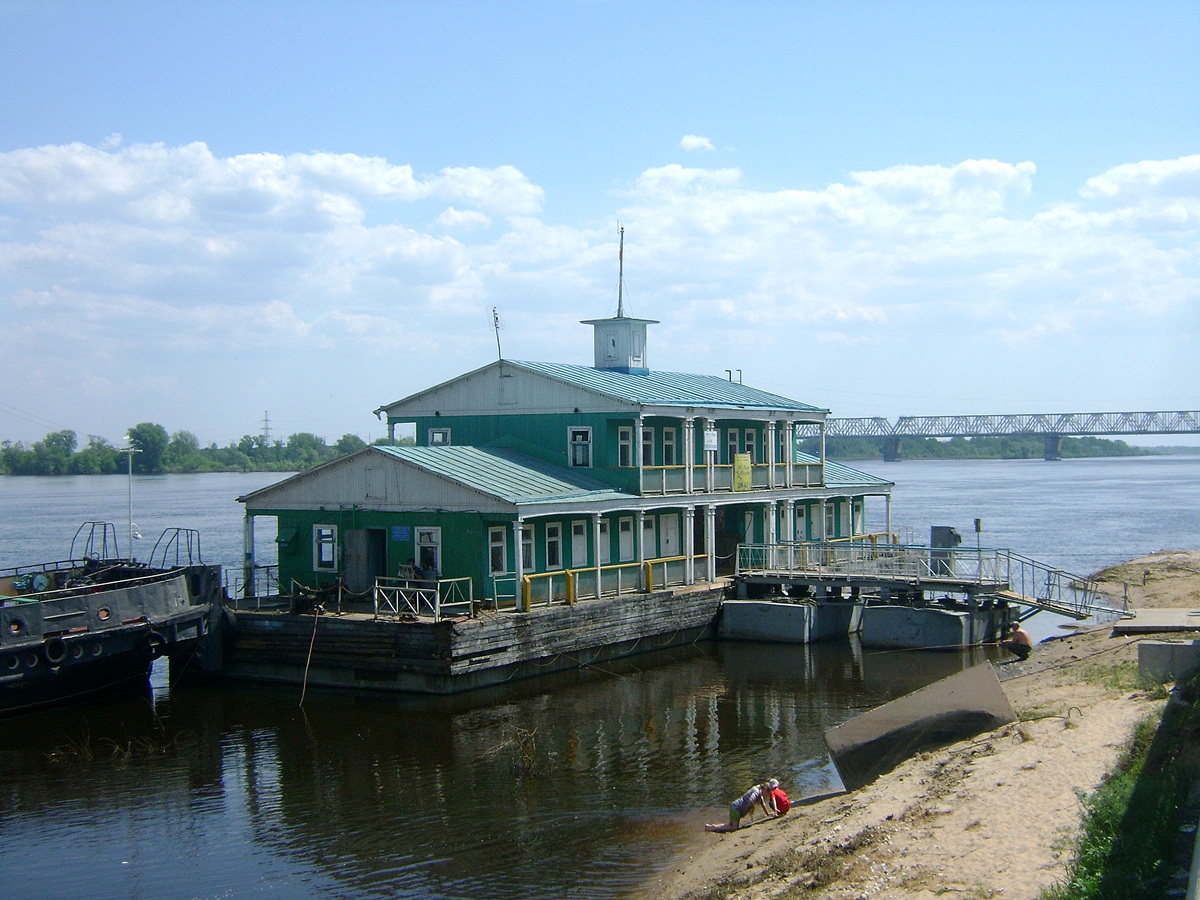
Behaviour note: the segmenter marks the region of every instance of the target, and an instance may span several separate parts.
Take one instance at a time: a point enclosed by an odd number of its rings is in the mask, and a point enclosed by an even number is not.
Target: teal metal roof
[[[833,488],[894,487],[894,483],[862,471],[831,460],[827,458],[824,465],[826,487]],[[819,458],[810,454],[798,452],[795,457],[798,462],[817,463]]]
[[[513,365],[586,389],[626,401],[645,405],[718,407],[828,413],[827,409],[806,404],[715,376],[656,371],[645,374],[635,374],[577,365],[538,362],[506,361]]]
[[[374,449],[444,478],[517,505],[564,500],[602,501],[609,500],[637,500],[633,496],[568,469],[551,465],[537,459],[504,449],[463,446],[432,447],[414,446],[381,446]]]

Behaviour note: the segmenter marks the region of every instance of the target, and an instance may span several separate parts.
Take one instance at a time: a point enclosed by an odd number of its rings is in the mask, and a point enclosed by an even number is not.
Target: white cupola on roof
[[[620,228],[620,237],[618,299],[618,311],[614,318],[583,320],[582,324],[592,325],[594,329],[594,367],[598,369],[614,370],[630,374],[649,374],[646,345],[646,325],[657,324],[657,320],[642,319],[625,316],[623,306],[623,241],[624,229]]]

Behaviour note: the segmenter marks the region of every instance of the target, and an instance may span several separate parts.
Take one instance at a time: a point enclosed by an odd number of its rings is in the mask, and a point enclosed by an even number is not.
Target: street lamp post
[[[118,451],[127,455],[128,489],[128,521],[129,555],[130,562],[134,561],[135,556],[133,546],[135,531],[133,516],[133,493],[132,460],[134,454],[141,451],[131,445]]]

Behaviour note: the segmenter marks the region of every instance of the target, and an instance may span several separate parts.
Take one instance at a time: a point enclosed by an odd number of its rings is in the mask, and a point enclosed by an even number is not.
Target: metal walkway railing
[[[850,585],[893,586],[916,590],[937,590],[966,592],[1050,611],[1082,621],[1098,612],[1126,614],[1125,604],[1101,593],[1091,578],[1072,574],[1005,549],[967,549],[851,541],[807,543],[741,544],[737,554],[736,575],[801,580],[841,581]]]

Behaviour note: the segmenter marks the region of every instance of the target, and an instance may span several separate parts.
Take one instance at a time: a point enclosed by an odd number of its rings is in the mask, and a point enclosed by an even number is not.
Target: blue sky
[[[653,320],[649,363],[656,369],[723,374],[848,416],[1200,409],[1200,4],[1192,2],[508,3],[0,2],[0,274],[1,370],[0,439],[32,441],[60,427],[122,443],[127,427],[147,420],[223,445],[270,423],[272,434],[383,435],[372,409],[495,359],[491,311],[498,308],[505,357],[590,364],[591,334],[579,321],[616,312],[618,224],[626,228],[626,312]]]

